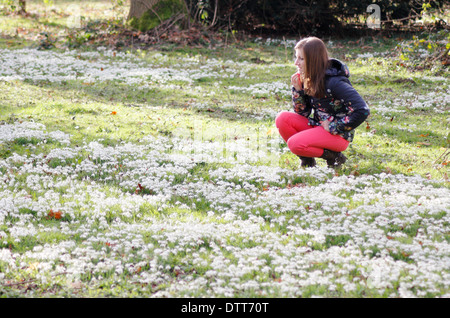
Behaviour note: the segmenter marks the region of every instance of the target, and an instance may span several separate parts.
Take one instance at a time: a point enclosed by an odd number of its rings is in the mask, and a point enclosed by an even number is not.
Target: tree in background
[[[19,10],[19,14],[26,14],[26,1],[24,0],[19,0],[19,5],[20,9]]]
[[[151,30],[159,26],[162,26],[166,28],[188,17],[185,0],[130,0],[130,10],[127,19],[130,25],[131,26],[143,32]]]
[[[143,14],[149,10],[153,10],[153,6],[161,0],[130,0],[130,8],[127,19],[129,20],[133,18],[139,19]]]

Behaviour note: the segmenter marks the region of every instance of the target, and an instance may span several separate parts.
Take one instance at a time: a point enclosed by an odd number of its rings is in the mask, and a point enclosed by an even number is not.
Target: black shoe
[[[338,169],[346,162],[347,158],[340,152],[336,152],[326,149],[324,149],[324,153],[323,154],[320,158],[322,158],[326,160],[329,168],[333,168]]]
[[[314,158],[312,157],[308,157],[298,156],[301,160],[301,167],[314,167],[316,164],[316,162]]]

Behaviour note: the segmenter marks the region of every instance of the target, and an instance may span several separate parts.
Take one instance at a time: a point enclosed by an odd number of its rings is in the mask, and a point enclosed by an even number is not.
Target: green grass
[[[226,90],[214,89],[216,93],[214,97],[201,96],[210,89],[202,83],[196,84],[200,91],[187,93],[188,88],[175,91],[141,91],[112,82],[107,85],[97,84],[87,87],[79,83],[55,84],[45,85],[39,82],[37,86],[18,82],[14,85],[3,82],[1,99],[2,121],[11,118],[32,118],[43,123],[50,129],[65,127],[64,131],[72,136],[74,143],[102,138],[114,144],[123,140],[137,142],[143,135],[152,134],[176,135],[191,130],[195,122],[201,123],[204,127],[204,138],[214,140],[221,138],[221,130],[217,130],[218,126],[228,127],[231,135],[235,131],[236,135],[227,137],[238,138],[251,129],[263,129],[274,132],[273,123],[269,119],[255,120],[252,113],[258,112],[263,106],[277,110],[282,104],[284,109],[289,109],[288,98],[271,97],[255,98],[237,93],[231,95]],[[409,109],[406,103],[401,109],[401,113],[378,113],[374,111],[366,123],[359,127],[357,138],[347,153],[351,154],[349,164],[342,172],[373,173],[389,170],[399,173],[425,175],[429,173],[434,178],[442,178],[445,174],[446,170],[439,158],[448,146],[448,127],[439,123],[445,123],[447,119],[446,113],[431,112],[432,108],[424,109]],[[412,91],[419,96],[415,87],[408,89],[403,85],[389,85],[390,89],[380,88],[373,91],[373,86],[368,85],[354,84],[369,104],[374,104],[380,100],[392,100],[392,105],[396,107],[397,97],[405,92]],[[19,146],[27,144],[35,144],[36,140],[17,139],[14,143]],[[261,70],[254,77],[268,77]],[[236,106],[232,108],[220,108],[224,103]],[[12,145],[1,150],[7,152],[16,148]],[[198,103],[206,105],[205,109],[197,109]],[[357,66],[350,65],[352,70],[358,70]],[[437,169],[429,170],[430,165]]]
[[[0,81],[0,128],[33,122],[44,125],[26,130],[36,132],[0,142],[0,202],[5,204],[0,216],[0,294],[4,297],[171,297],[403,297],[411,294],[420,297],[448,296],[447,268],[441,264],[449,241],[448,207],[444,206],[448,189],[448,77],[443,66],[419,71],[398,64],[398,41],[396,37],[335,40],[328,42],[331,55],[348,63],[352,83],[372,108],[371,117],[357,129],[356,138],[345,153],[349,160],[340,171],[328,171],[321,160],[317,169],[300,169],[298,160],[279,139],[273,118],[278,111],[291,109],[289,93],[269,85],[280,83],[287,88],[292,71],[292,49],[279,42],[269,45],[250,39],[201,47],[185,47],[170,43],[147,49],[124,47],[111,56],[91,45],[81,46],[72,56],[77,78],[51,82],[51,77],[73,71],[66,68],[53,73],[47,65],[34,70],[46,73],[47,79],[28,78],[24,80]],[[68,32],[59,13],[66,2],[56,2],[56,13],[31,1],[29,9],[38,13],[28,18],[2,14],[0,26],[5,26],[0,48],[10,50],[40,45],[32,36],[44,27],[51,33]],[[143,81],[127,82],[127,78],[101,78],[121,62],[127,65],[122,71],[156,70]],[[87,22],[109,4],[98,0],[82,10]],[[50,52],[61,57],[69,43],[64,33]],[[97,79],[86,80],[84,74],[104,67]],[[436,262],[436,270],[422,267],[421,262]],[[49,216],[49,211],[63,211],[61,219]],[[13,30],[20,24],[24,30],[15,35]],[[62,138],[51,134],[59,131],[65,134]],[[371,48],[361,49],[361,40]],[[244,150],[251,150],[251,156],[245,157]],[[372,52],[373,57],[357,56]]]

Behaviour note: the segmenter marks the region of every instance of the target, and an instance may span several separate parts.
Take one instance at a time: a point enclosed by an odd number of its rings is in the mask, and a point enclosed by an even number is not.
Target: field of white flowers
[[[43,296],[208,297],[450,297],[450,192],[447,180],[428,178],[424,175],[381,172],[339,174],[321,164],[316,168],[301,169],[279,164],[289,155],[273,126],[274,115],[289,104],[280,102],[277,107],[264,107],[264,98],[276,95],[278,99],[289,100],[289,86],[284,78],[275,81],[252,75],[256,72],[276,73],[286,69],[286,64],[261,64],[187,55],[174,60],[162,51],[146,59],[139,55],[101,48],[90,52],[76,51],[0,50],[0,82],[8,103],[16,101],[15,118],[3,118],[0,128],[1,155],[0,160],[0,295],[31,297]],[[161,133],[163,126],[145,132],[135,139],[106,142],[95,124],[57,127],[51,106],[28,113],[22,105],[38,102],[25,85],[65,85],[75,83],[94,88],[111,82],[131,87],[138,91],[157,89],[168,93],[182,89],[206,98],[242,94],[260,105],[242,119],[239,112],[231,114],[242,121],[224,123],[212,118],[205,130],[216,138],[202,137],[197,132],[202,123],[198,116],[183,120],[197,131],[191,135],[188,128],[165,127],[172,133]],[[440,78],[441,87],[432,94],[412,95],[407,91],[396,100],[381,100],[373,103],[373,113],[390,118],[406,111],[399,99],[408,100],[411,107],[441,114],[447,112],[450,89],[448,80]],[[198,98],[176,114],[191,110],[192,114],[225,112],[238,105],[231,99],[213,105]],[[134,112],[162,117],[171,110],[163,104],[148,104],[133,108]],[[261,131],[246,138],[236,138],[233,130],[241,130],[246,119]],[[74,140],[73,132],[82,130],[91,133],[89,138]],[[370,139],[375,133],[361,129],[356,138]],[[413,127],[393,122],[397,129],[415,132]],[[116,118],[121,114],[109,106],[108,116]],[[112,124],[107,131],[114,140],[115,129]],[[233,85],[222,83],[227,79],[234,80]],[[85,115],[79,111],[73,118]]]

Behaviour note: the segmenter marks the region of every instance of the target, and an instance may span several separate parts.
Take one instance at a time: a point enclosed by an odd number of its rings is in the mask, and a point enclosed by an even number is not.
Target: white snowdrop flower
[[[361,59],[368,58],[374,57],[374,53],[366,52],[367,53],[359,54],[358,53],[357,58],[363,58]]]
[[[203,290],[206,295],[232,296],[241,291],[266,290],[269,295],[276,289],[282,296],[302,296],[302,286],[326,286],[327,290],[336,292],[339,284],[346,293],[353,293],[361,283],[381,294],[396,286],[390,297],[420,297],[450,287],[450,280],[447,274],[449,247],[445,239],[449,190],[422,178],[387,174],[364,176],[333,176],[333,172],[319,167],[298,172],[267,165],[254,165],[256,151],[240,140],[218,143],[182,138],[144,136],[141,141],[144,145],[122,143],[116,146],[104,146],[99,139],[86,143],[79,149],[69,148],[70,136],[46,131],[45,126],[31,122],[0,127],[0,139],[35,138],[43,143],[52,139],[62,144],[45,155],[11,155],[0,162],[0,169],[6,173],[0,177],[0,223],[6,226],[0,233],[3,246],[14,240],[20,243],[30,236],[56,233],[77,239],[37,246],[23,253],[11,253],[7,248],[0,250],[0,261],[7,274],[29,266],[31,259],[39,261],[40,279],[44,280],[56,273],[65,273],[64,278],[75,280],[88,273],[96,273],[91,282],[109,280],[101,274],[128,275],[132,283],[165,284],[164,289],[155,296],[192,295],[192,290]],[[88,70],[88,64],[76,58],[76,50],[60,55],[53,52],[38,52],[40,67],[22,71],[4,66],[3,78],[19,77],[34,80],[59,80],[78,77],[84,81],[99,81],[116,77],[124,83],[139,83],[143,80],[157,81],[169,88],[177,75],[175,68],[149,67],[125,53],[118,52],[114,63],[104,63],[113,51],[101,49],[81,56],[91,60],[90,66],[104,67],[104,71]],[[185,57],[191,66],[181,73],[186,82],[205,77],[239,78],[256,66],[247,63],[234,67],[232,61],[203,61],[198,57]],[[387,118],[403,111],[401,104],[407,102],[417,109],[444,110],[437,101],[448,96],[448,91],[441,90],[428,96],[406,93],[399,100],[380,102],[373,107]],[[283,94],[285,84],[278,86],[261,83],[241,92],[252,94]],[[63,210],[71,219],[52,226],[38,220],[47,216],[50,208]],[[191,176],[190,171],[200,163],[227,163],[227,167],[209,171],[208,176]],[[201,267],[206,275],[179,275],[175,286],[170,271],[182,271],[186,266]],[[303,178],[315,181],[300,187],[286,188],[286,179]],[[67,166],[68,161],[77,157],[80,151],[90,156]],[[17,54],[31,61],[37,60],[29,50]],[[264,281],[272,272],[282,278],[279,282]],[[234,155],[229,158],[214,155],[225,148]],[[135,194],[137,183],[153,194]],[[64,164],[53,167],[47,163],[48,159],[59,159]],[[112,176],[119,161],[123,168],[120,177]],[[344,238],[340,246],[333,246],[333,237]],[[153,63],[168,61],[168,57],[161,54]],[[53,72],[52,62],[67,72]],[[177,182],[178,176],[193,177],[190,181]],[[406,231],[421,224],[415,236]],[[404,125],[397,128],[405,131],[419,128]],[[169,261],[181,255],[180,262],[175,265]],[[288,151],[278,149],[273,152],[278,156]],[[102,182],[113,184],[106,192]],[[351,276],[357,270],[365,279]],[[40,192],[36,198],[31,198],[30,191]],[[69,71],[78,66],[80,75]],[[396,257],[404,257],[413,262],[408,263]],[[207,108],[206,104],[200,103],[194,107]],[[137,221],[131,224],[126,220],[134,217]],[[267,111],[268,116],[275,116],[276,112]]]
[[[69,159],[75,157],[77,153],[72,149],[70,148],[62,148],[64,149],[55,148],[54,150],[53,148],[47,156],[47,159],[51,159],[55,158],[62,159]]]

